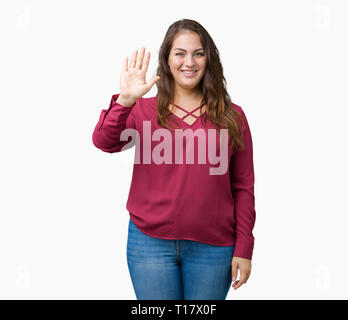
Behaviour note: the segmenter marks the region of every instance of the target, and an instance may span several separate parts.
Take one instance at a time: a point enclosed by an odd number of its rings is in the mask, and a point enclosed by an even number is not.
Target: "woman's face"
[[[184,32],[176,35],[172,44],[171,50],[169,54],[168,61],[169,66],[176,84],[185,89],[194,89],[199,83],[204,74],[206,65],[206,58],[199,35],[193,32]],[[194,74],[185,74],[183,70],[194,70]]]

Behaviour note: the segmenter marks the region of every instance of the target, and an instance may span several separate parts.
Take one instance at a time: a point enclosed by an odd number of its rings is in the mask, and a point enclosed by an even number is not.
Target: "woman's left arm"
[[[254,176],[253,153],[252,137],[247,119],[242,109],[238,112],[242,114],[243,124],[243,138],[246,148],[242,151],[237,151],[232,157],[230,163],[230,184],[235,206],[234,214],[236,223],[235,225],[236,243],[232,261],[232,277],[234,281],[237,277],[237,270],[240,269],[240,279],[232,286],[236,289],[248,280],[251,270],[251,262],[254,245],[254,237],[252,232],[256,218],[255,206],[254,187],[255,180]]]

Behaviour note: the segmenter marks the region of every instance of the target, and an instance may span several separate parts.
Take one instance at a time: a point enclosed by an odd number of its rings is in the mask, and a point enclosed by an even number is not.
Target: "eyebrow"
[[[181,48],[176,48],[173,50],[181,50],[186,52],[186,50]],[[194,50],[194,52],[201,50],[205,50],[203,48],[199,48],[199,49]]]

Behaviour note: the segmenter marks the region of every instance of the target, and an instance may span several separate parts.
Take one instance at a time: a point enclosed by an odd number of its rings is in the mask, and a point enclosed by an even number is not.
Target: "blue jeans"
[[[231,271],[231,264],[234,250],[234,246],[215,246],[196,241],[188,240],[170,240],[157,238],[149,236],[140,231],[130,218],[129,223],[127,245],[127,263],[135,293],[138,300],[225,300],[232,282]]]

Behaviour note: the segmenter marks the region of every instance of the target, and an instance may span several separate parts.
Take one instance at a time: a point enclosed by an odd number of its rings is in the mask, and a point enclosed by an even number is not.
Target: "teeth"
[[[182,71],[185,73],[192,74],[196,72],[197,71]]]

